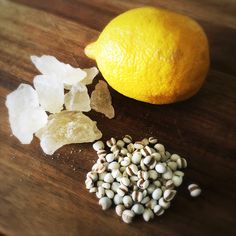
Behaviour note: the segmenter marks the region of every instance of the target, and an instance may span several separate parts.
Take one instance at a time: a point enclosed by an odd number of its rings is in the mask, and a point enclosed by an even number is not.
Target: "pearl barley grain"
[[[111,162],[114,161],[115,158],[113,153],[110,153],[106,155],[106,158],[107,162]]]
[[[123,203],[123,197],[118,194],[116,194],[113,199],[115,205],[119,205],[119,204]]]
[[[108,183],[112,183],[114,180],[114,179],[111,174],[112,173],[107,173],[104,177],[104,181]]]
[[[139,215],[143,214],[144,210],[144,208],[142,204],[136,204],[134,205],[133,205],[132,209],[135,214]]]
[[[97,151],[104,149],[104,143],[102,141],[98,141],[93,144],[93,148],[96,152]]]
[[[153,212],[150,208],[146,208],[143,213],[143,219],[147,222],[154,218],[154,216]]]
[[[132,159],[132,163],[137,164],[139,164],[141,160],[142,154],[140,152],[136,152],[134,153],[133,153],[132,157],[131,161]]]
[[[201,190],[200,187],[196,184],[190,184],[188,187],[188,189],[190,193],[191,196],[193,197],[197,197],[201,194]]]
[[[131,210],[124,210],[122,214],[122,220],[126,223],[131,223],[135,215],[135,213]]]
[[[155,167],[155,168],[158,173],[162,174],[166,172],[166,168],[164,164],[162,163],[158,163]]]
[[[131,223],[135,215],[141,215],[145,221],[149,221],[154,218],[154,213],[158,216],[162,215],[166,209],[170,207],[170,203],[174,198],[177,192],[176,188],[182,184],[184,174],[181,170],[187,166],[187,161],[177,154],[170,154],[165,148],[163,144],[159,143],[157,139],[153,137],[145,138],[140,141],[133,141],[131,136],[125,135],[123,139],[117,140],[112,138],[105,142],[99,140],[93,144],[93,148],[97,153],[98,159],[86,176],[85,184],[87,189],[91,192],[95,193],[103,210],[110,208],[113,203],[116,212],[122,219],[126,223]],[[191,196],[195,197],[201,194],[201,190],[197,184],[192,184],[188,187]]]
[[[111,207],[112,203],[111,199],[107,197],[102,197],[99,201],[99,205],[101,205],[102,209],[105,210],[109,209]]]
[[[125,210],[125,206],[121,204],[120,204],[116,206],[115,210],[117,214],[117,215],[121,217],[124,210]]]
[[[162,195],[162,190],[160,188],[156,188],[153,192],[152,194],[152,198],[155,200],[158,200]]]
[[[133,202],[132,198],[128,195],[127,195],[123,197],[123,203],[126,208],[130,208],[132,206]]]
[[[156,215],[159,216],[163,214],[165,210],[159,205],[156,205],[153,210]]]

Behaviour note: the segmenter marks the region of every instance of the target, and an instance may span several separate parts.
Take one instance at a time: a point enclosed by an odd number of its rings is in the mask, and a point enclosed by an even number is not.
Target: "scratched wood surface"
[[[235,186],[236,176],[236,131],[235,127],[236,107],[236,65],[235,57],[236,49],[236,4],[234,0],[160,0],[156,1],[94,0],[87,1],[77,0],[18,0],[14,1],[0,0],[0,198],[0,234],[7,235],[155,235],[236,235],[236,190]],[[193,17],[202,25],[208,36],[211,49],[211,66],[207,80],[200,92],[190,100],[173,105],[159,106],[149,105],[129,99],[110,89],[116,113],[115,119],[109,120],[94,111],[89,114],[91,118],[98,121],[98,127],[102,130],[104,140],[112,136],[119,138],[128,133],[137,139],[154,135],[172,151],[183,155],[189,161],[189,167],[186,171],[186,177],[171,208],[162,217],[156,218],[149,224],[140,219],[129,225],[122,223],[113,210],[103,212],[98,205],[96,197],[85,190],[84,181],[86,173],[91,168],[96,156],[90,144],[65,146],[52,156],[43,155],[36,137],[31,145],[22,145],[11,135],[4,98],[22,82],[32,84],[32,79],[38,72],[31,63],[29,57],[34,54],[39,55],[46,54],[53,55],[64,62],[83,67],[96,65],[84,55],[83,50],[86,44],[96,39],[101,29],[114,17],[125,10],[144,5],[158,6],[176,11]],[[194,199],[190,197],[186,188],[190,182],[198,182],[204,191],[200,198]]]

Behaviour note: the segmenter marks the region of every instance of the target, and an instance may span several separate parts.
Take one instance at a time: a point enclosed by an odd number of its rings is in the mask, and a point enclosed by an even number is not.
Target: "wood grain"
[[[236,208],[235,204],[236,194],[235,182],[236,178],[236,144],[236,128],[235,124],[236,110],[236,77],[235,59],[236,45],[236,5],[234,0],[221,1],[165,0],[156,1],[140,0],[135,1],[115,0],[110,1],[100,0],[83,1],[79,0],[30,0],[0,0],[0,162],[0,235],[112,235],[202,235],[236,235]],[[28,58],[34,54],[39,55],[46,54],[53,55],[65,62],[77,66],[86,67],[96,64],[84,56],[83,49],[86,44],[96,39],[102,29],[112,18],[125,10],[144,5],[158,6],[180,12],[193,17],[205,28],[211,47],[211,68],[206,82],[200,92],[188,101],[172,105],[156,106],[134,101],[119,94],[110,88],[117,117],[111,121],[96,112],[89,113],[91,118],[98,121],[99,128],[103,131],[104,139],[111,137],[121,137],[127,133],[138,139],[152,135],[157,136],[170,150],[186,157],[189,162],[185,180],[171,208],[164,216],[157,218],[151,223],[145,223],[140,219],[129,225],[122,223],[113,210],[103,212],[98,205],[96,197],[88,193],[84,185],[85,175],[97,158],[90,144],[64,146],[54,156],[44,156],[36,138],[31,145],[21,145],[11,134],[4,97],[22,82],[32,84],[32,79],[38,73]],[[200,198],[191,199],[185,186],[192,182],[198,182],[204,191]],[[98,79],[103,78],[99,74]]]

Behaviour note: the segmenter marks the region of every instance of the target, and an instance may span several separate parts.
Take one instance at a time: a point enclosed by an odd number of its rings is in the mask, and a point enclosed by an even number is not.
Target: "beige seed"
[[[182,176],[176,176],[174,175],[172,179],[173,182],[176,187],[178,187],[182,184],[183,178]]]
[[[145,204],[151,200],[149,196],[147,196],[143,198],[141,202],[143,204]]]
[[[112,203],[111,199],[107,197],[102,197],[99,201],[99,205],[101,205],[102,209],[105,210],[106,210],[111,207]]]
[[[137,186],[141,189],[146,189],[149,185],[149,180],[139,179],[137,182]]]
[[[170,189],[170,190],[175,188],[175,186],[173,180],[168,180],[165,184],[166,189]]]
[[[177,163],[173,161],[171,161],[167,163],[167,165],[170,169],[171,168],[172,171],[176,171],[177,169]]]
[[[172,154],[170,158],[171,160],[176,162],[179,158],[182,158],[177,154]]]
[[[101,158],[105,157],[107,153],[106,150],[98,150],[97,153],[98,157]]]
[[[158,142],[157,138],[153,137],[149,137],[149,139],[148,139],[150,144],[156,144]]]
[[[115,158],[113,153],[110,153],[106,155],[106,158],[107,162],[113,162]]]
[[[152,210],[148,208],[144,210],[143,215],[143,219],[147,222],[154,218],[154,215]]]
[[[152,199],[147,203],[145,205],[146,207],[152,209],[152,211],[157,204],[157,201],[153,199]]]
[[[111,148],[113,144],[112,144],[111,140],[107,140],[106,143],[106,145],[110,148]]]
[[[122,176],[122,175],[119,169],[113,169],[111,173],[113,178],[115,179],[116,178],[120,176],[121,178]]]
[[[160,161],[161,160],[161,156],[160,153],[155,152],[150,155],[157,161]]]
[[[112,183],[114,180],[114,178],[113,178],[111,173],[107,173],[104,177],[104,181],[108,183]]]
[[[159,204],[162,208],[167,209],[170,207],[170,202],[165,201],[163,197],[162,196],[159,200]]]
[[[93,187],[89,189],[89,192],[92,193],[96,193],[97,191],[97,187]]]
[[[190,193],[191,196],[193,197],[197,197],[201,194],[201,190],[200,187],[196,184],[190,184],[188,187],[188,189]]]
[[[153,184],[150,184],[147,189],[148,193],[148,194],[152,194],[153,192],[156,188],[157,187]]]
[[[149,140],[146,138],[145,138],[141,140],[141,143],[145,146],[147,146],[149,144]]]
[[[144,146],[142,142],[141,142],[138,141],[134,143],[134,148],[138,150],[140,150],[144,148]]]
[[[98,187],[98,193],[101,194],[99,195],[103,197],[105,194],[105,189],[101,186]]]
[[[164,164],[163,163],[159,163],[157,164],[156,164],[155,168],[158,173],[162,174],[166,172],[166,168]]]
[[[130,182],[131,180],[132,184],[135,184],[138,180],[139,179],[138,176],[134,176],[136,175],[130,177]],[[137,186],[136,185],[136,187],[137,187]]]
[[[118,189],[120,185],[121,184],[117,182],[113,182],[111,186],[111,189],[115,192],[117,192],[117,188]]]
[[[114,204],[117,205],[121,204],[123,201],[123,197],[118,194],[115,194],[115,195],[113,199]]]
[[[160,188],[156,188],[153,192],[152,194],[152,198],[155,200],[157,200],[161,198],[162,194],[162,190]]]
[[[146,156],[143,160],[144,164],[148,166],[151,166],[154,162],[156,165],[156,163],[155,159],[151,156]]]
[[[105,182],[98,180],[100,181],[97,181],[96,185],[97,183],[97,187],[102,186],[102,184]]]
[[[123,148],[120,150],[120,154],[124,156],[128,153],[128,150],[125,148]]]
[[[142,156],[140,152],[137,152],[133,153],[133,154],[131,159],[134,164],[139,164],[141,160],[141,158]]]
[[[138,167],[134,164],[130,164],[132,165],[129,165],[126,169],[127,174],[130,176],[137,175],[138,171]]]
[[[130,185],[130,181],[129,178],[125,177],[122,177],[120,182],[122,182],[120,183],[126,186],[129,186]]]
[[[106,196],[111,199],[113,199],[114,195],[114,192],[112,190],[108,189],[106,189],[105,192]]]
[[[93,144],[93,149],[96,151],[103,150],[104,148],[104,143],[102,141],[98,141]]]
[[[114,161],[110,163],[109,162],[108,169],[108,170],[112,170],[110,171],[117,169],[121,168],[120,167],[119,163],[115,161]]]
[[[174,175],[181,177],[185,176],[184,175],[184,172],[180,171],[176,171],[175,170]]]
[[[158,143],[156,144],[155,144],[154,148],[161,153],[165,153],[165,149],[164,145],[163,145],[159,143]]]
[[[144,210],[144,209],[143,205],[139,204],[135,204],[134,206],[133,204],[132,210],[133,210],[135,214],[139,215],[143,214]]]
[[[116,144],[116,140],[113,136],[110,140],[113,146],[114,145]]]
[[[172,170],[168,167],[166,168],[166,172],[162,174],[162,178],[164,178],[166,180],[172,179],[173,175],[173,174]]]
[[[117,145],[113,145],[110,150],[112,151],[110,152],[114,152],[112,153],[117,152],[119,153],[120,149]]]
[[[120,140],[118,140],[116,144],[118,147],[123,148],[125,144],[124,141]]]
[[[123,203],[126,208],[130,208],[133,204],[133,200],[132,199],[129,195],[125,195],[123,198]]]
[[[95,163],[92,168],[93,171],[99,173],[99,174],[104,172],[106,169],[106,165],[99,163]]]
[[[139,170],[137,173],[138,178],[145,180],[147,180],[149,177],[149,172],[145,171]]]
[[[86,176],[87,178],[91,178],[94,183],[98,178],[98,177],[97,173],[91,171],[89,172],[88,172]]]
[[[143,198],[143,194],[139,191],[133,191],[131,195],[134,202],[141,202]]]
[[[130,162],[130,158],[127,157],[123,157],[125,158],[120,162],[121,166],[125,167],[129,166],[129,165],[131,161]]]
[[[164,200],[168,202],[172,200],[175,196],[177,192],[178,191],[168,189],[166,191],[165,189],[163,196]]]
[[[122,216],[123,211],[125,210],[125,206],[121,204],[120,204],[116,206],[115,210],[118,216]]]
[[[94,183],[91,178],[87,178],[85,181],[85,184],[87,189],[92,189],[90,188],[94,187]]]
[[[146,156],[150,156],[152,153],[152,151],[150,147],[148,146],[146,146],[142,149],[141,150],[142,155],[146,157]]]
[[[140,166],[142,170],[147,171],[148,169],[147,165],[144,164],[144,160],[142,159],[140,163]]]
[[[110,183],[105,183],[105,181],[102,185],[103,188],[106,189],[110,189],[111,186]]]
[[[133,144],[131,143],[130,142],[127,146],[127,149],[129,153],[133,153],[135,149]]]
[[[165,210],[159,205],[156,205],[153,210],[156,215],[159,216],[163,214]]]
[[[125,166],[121,166],[120,168],[120,172],[123,173],[126,169],[126,167]]]
[[[117,190],[117,192],[120,196],[124,196],[128,191],[128,189],[125,185],[121,184]]]
[[[161,187],[162,185],[160,181],[158,180],[156,180],[152,183],[157,187]]]
[[[135,215],[135,213],[131,210],[124,210],[122,214],[122,220],[126,223],[131,223]]]
[[[132,141],[132,137],[129,135],[125,135],[123,139],[124,142],[127,143],[131,143]]]
[[[152,180],[156,180],[158,177],[158,173],[154,170],[149,170],[148,173],[149,178]]]
[[[181,168],[186,168],[187,166],[187,162],[184,158],[180,158],[176,161],[178,168],[183,169]]]
[[[146,189],[142,191],[143,197],[143,198],[147,196],[148,192],[147,193],[147,189]]]

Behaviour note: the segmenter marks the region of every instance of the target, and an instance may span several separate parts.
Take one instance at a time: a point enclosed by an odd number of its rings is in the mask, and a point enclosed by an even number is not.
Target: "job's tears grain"
[[[179,170],[187,167],[187,161],[177,154],[170,154],[165,148],[163,144],[159,143],[157,138],[153,137],[145,138],[140,141],[134,141],[130,135],[125,135],[122,139],[118,140],[112,137],[105,142],[99,141],[93,144],[93,148],[97,152],[98,158],[97,162],[93,165],[92,170],[87,174],[85,183],[90,192],[94,192],[99,199],[99,203],[104,211],[114,205],[116,206],[115,210],[118,216],[120,216],[125,223],[131,223],[136,215],[142,215],[145,221],[149,221],[154,218],[154,213],[158,216],[162,215],[169,207],[177,192],[175,189],[182,184],[184,173]],[[195,196],[199,194],[199,189],[194,186],[189,186],[189,190],[191,195]]]

